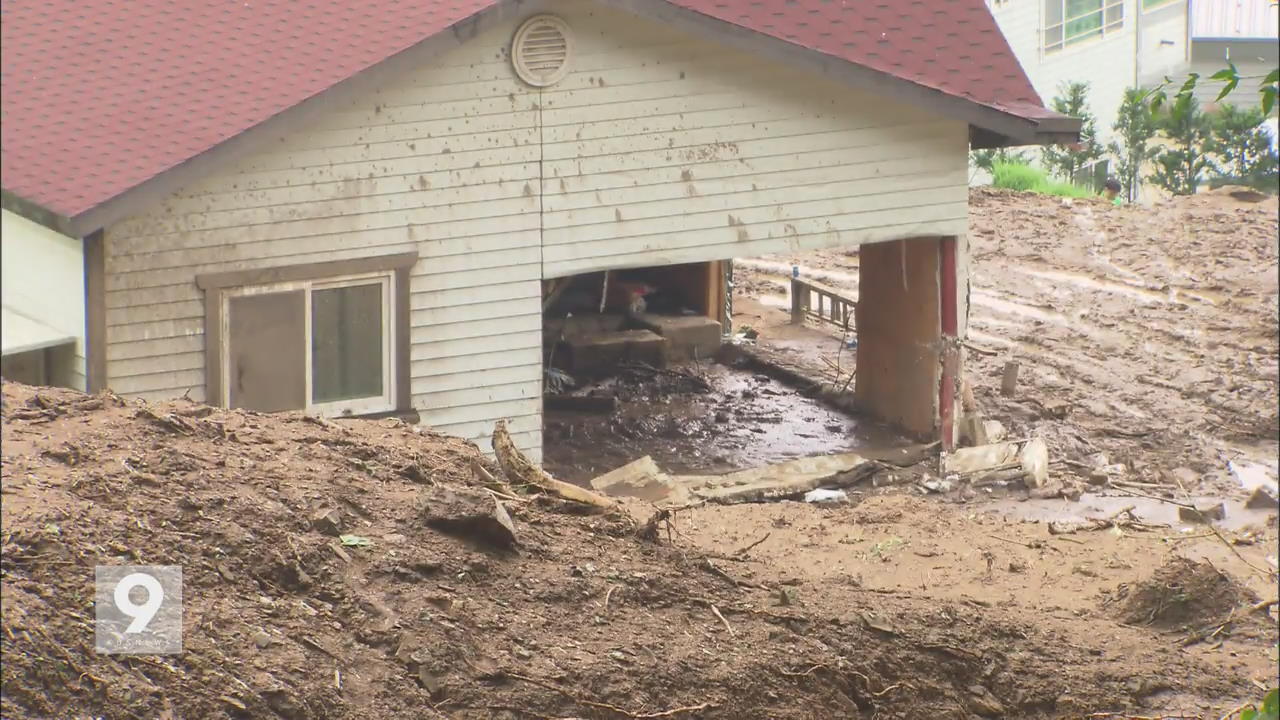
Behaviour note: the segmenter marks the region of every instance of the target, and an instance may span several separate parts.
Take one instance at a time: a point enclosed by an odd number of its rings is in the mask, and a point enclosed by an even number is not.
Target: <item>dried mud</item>
[[[1045,437],[1054,460],[1076,463],[1060,470],[1085,482],[1098,457],[1124,469],[1118,479],[1195,492],[1244,497],[1244,482],[1227,466],[1256,468],[1274,488],[1280,439],[1280,322],[1278,206],[1274,195],[1259,203],[1244,203],[1224,193],[1178,198],[1152,206],[1123,206],[977,187],[970,192],[971,292],[965,367],[981,412],[1004,423],[1015,437]],[[737,321],[762,332],[762,346],[824,375],[839,349],[838,338],[818,341],[787,326],[786,279],[795,263],[804,275],[857,296],[857,252],[832,250],[735,263]],[[1010,359],[1020,364],[1016,393],[1006,398],[1000,391],[1003,367]],[[835,330],[813,326],[808,329],[830,336]]]
[[[1258,601],[1258,596],[1208,562],[1176,557],[1166,562],[1148,579],[1132,586],[1122,586],[1111,600],[1119,602],[1117,614],[1123,622],[1169,629],[1185,629],[1231,622],[1238,611],[1242,618],[1250,618],[1249,607]]]
[[[1111,653],[1091,621],[1078,623],[1070,634],[1019,609],[971,605],[784,574],[786,569],[699,550],[676,525],[657,544],[636,538],[636,519],[623,514],[582,516],[558,502],[534,497],[505,503],[520,543],[515,553],[428,528],[422,512],[434,489],[469,485],[475,447],[392,421],[339,423],[214,409],[183,402],[153,405],[3,384],[3,597],[6,637],[0,703],[5,718],[643,718],[877,718],[1077,717],[1087,711],[1150,707],[1170,699],[1131,682],[1136,662],[1184,696],[1228,702],[1251,691],[1240,671],[1152,643],[1138,653]],[[184,571],[184,654],[149,657],[98,655],[93,650],[92,568],[99,564],[180,564]],[[342,547],[332,531],[367,537],[368,547]]]

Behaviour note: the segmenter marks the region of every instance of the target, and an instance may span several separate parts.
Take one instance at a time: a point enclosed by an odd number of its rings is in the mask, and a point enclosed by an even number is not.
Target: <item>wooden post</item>
[[[956,341],[958,332],[957,261],[957,242],[954,236],[946,236],[939,240],[940,257],[939,262],[940,324],[942,347],[942,363],[939,393],[938,415],[942,449],[948,452],[953,449],[955,438],[954,432],[956,379],[960,372]],[[904,289],[906,281],[904,264]],[[898,241],[903,244],[905,254],[905,241]]]
[[[1006,397],[1011,397],[1015,394],[1016,388],[1019,365],[1017,361],[1009,361],[1004,364],[1002,379],[1001,390],[1001,394]]]
[[[791,279],[791,324],[803,324],[804,310],[802,300],[802,293],[806,291],[799,278],[793,276]]]

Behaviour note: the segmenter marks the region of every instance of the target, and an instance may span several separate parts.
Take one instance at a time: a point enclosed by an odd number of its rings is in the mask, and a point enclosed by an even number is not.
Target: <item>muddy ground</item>
[[[1215,716],[1257,693],[1275,636],[1274,618],[1248,609],[1267,584],[1248,569],[1276,550],[1274,533],[1228,551],[1206,538],[1162,538],[1160,532],[1085,532],[1050,538],[1042,525],[983,516],[928,500],[890,495],[835,509],[794,503],[681,510],[651,541],[637,535],[644,506],[597,516],[541,495],[503,501],[520,544],[508,550],[466,530],[435,531],[425,523],[472,486],[475,447],[396,422],[319,422],[291,414],[267,416],[175,402],[158,406],[3,384],[3,594],[5,643],[0,710],[5,718],[500,718],[1083,718],[1094,712],[1145,713],[1173,709]],[[92,576],[95,564],[180,564],[184,572],[183,655],[112,657],[93,652]],[[1122,624],[1109,598],[1147,581],[1172,555],[1205,553],[1231,584],[1214,590],[1176,625]],[[356,535],[368,542],[344,545],[333,533]]]
[[[547,411],[544,420],[544,466],[559,478],[583,484],[594,477],[648,454],[663,468],[672,473],[715,474],[803,457],[870,447],[894,447],[908,442],[897,433],[875,422],[835,410],[767,374],[727,363],[691,364],[658,370],[637,366],[623,369],[615,376],[575,389],[573,395],[616,397],[619,404],[614,412]]]
[[[966,371],[983,414],[1004,423],[1015,437],[1044,436],[1060,472],[1085,485],[1098,464],[1112,466],[1111,479],[1154,485],[1158,495],[1186,493],[1240,500],[1257,484],[1275,488],[1280,420],[1280,349],[1277,202],[1274,196],[1254,205],[1221,193],[1176,199],[1153,206],[1113,206],[1100,202],[978,188],[970,195],[971,291]],[[804,275],[857,296],[858,253],[833,250],[735,262],[735,323],[752,326],[763,334],[762,349],[832,379],[831,363],[841,351],[837,328],[788,326],[788,277],[794,264]],[[1020,364],[1016,394],[1008,399],[999,393],[1002,369],[1010,359]]]

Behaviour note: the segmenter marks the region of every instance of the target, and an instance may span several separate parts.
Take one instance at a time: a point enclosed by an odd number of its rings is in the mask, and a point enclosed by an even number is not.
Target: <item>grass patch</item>
[[[1089,188],[1078,186],[1068,182],[1050,179],[1045,171],[1023,163],[1005,163],[997,162],[992,166],[993,187],[1065,197],[1082,198],[1094,196],[1096,193]]]

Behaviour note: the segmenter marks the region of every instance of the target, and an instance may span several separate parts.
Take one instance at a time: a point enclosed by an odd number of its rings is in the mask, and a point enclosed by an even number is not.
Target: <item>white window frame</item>
[[[1041,35],[1041,51],[1045,56],[1059,53],[1093,39],[1107,38],[1123,31],[1126,22],[1125,11],[1125,0],[1098,0],[1099,8],[1095,10],[1091,9],[1073,16],[1067,16],[1068,0],[1042,0],[1041,11],[1051,2],[1061,6],[1061,22],[1050,24],[1045,12]],[[1087,17],[1096,13],[1101,15],[1101,25],[1096,29],[1068,37],[1066,31],[1068,24]],[[1052,44],[1048,42],[1049,33],[1053,28],[1061,28],[1061,38]],[[1119,20],[1107,23],[1108,11],[1119,8],[1120,12]]]
[[[396,377],[394,360],[398,341],[395,330],[394,298],[396,290],[396,280],[394,270],[339,277],[227,288],[222,294],[221,365],[222,407],[230,407],[230,317],[230,301],[235,297],[296,291],[302,291],[304,300],[305,413],[333,417],[395,411],[396,390]],[[313,291],[353,286],[373,284],[376,280],[382,287],[382,359],[383,393],[379,396],[323,403],[313,403],[312,296]]]

